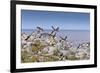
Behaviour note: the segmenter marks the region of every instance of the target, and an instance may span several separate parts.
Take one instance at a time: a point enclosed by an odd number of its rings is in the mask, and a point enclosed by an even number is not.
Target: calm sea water
[[[69,41],[74,43],[74,45],[78,45],[80,43],[90,42],[90,31],[86,30],[60,30],[57,34],[57,36],[62,36],[63,37],[67,36]],[[22,29],[22,34],[24,32],[28,34],[30,34],[34,31],[36,30],[28,30],[24,29],[23,31]],[[44,31],[50,33],[52,31],[50,30],[46,30]]]

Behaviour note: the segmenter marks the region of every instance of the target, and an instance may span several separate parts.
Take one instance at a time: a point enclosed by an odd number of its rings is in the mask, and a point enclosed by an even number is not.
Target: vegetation
[[[37,28],[40,30],[38,30],[34,32],[33,31],[31,35],[29,35],[25,33],[22,34],[22,39],[23,43],[22,41],[21,56],[21,62],[23,63],[38,62],[44,62],[59,61],[63,61],[67,60],[65,61],[70,60],[70,61],[79,60],[88,60],[90,57],[90,44],[89,42],[85,43],[78,44],[80,45],[75,48],[75,46],[74,48],[71,42],[67,39],[67,36],[64,37],[66,38],[59,36],[57,36],[56,33],[58,32],[59,28],[57,27],[56,29],[53,27],[52,26],[53,30],[51,33],[46,33],[44,34],[45,31],[39,27]],[[57,38],[59,37],[60,39]],[[25,37],[27,38],[24,38]]]

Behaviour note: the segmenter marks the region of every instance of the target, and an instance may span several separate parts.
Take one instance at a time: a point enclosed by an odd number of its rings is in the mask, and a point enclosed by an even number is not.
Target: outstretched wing
[[[55,29],[52,25],[52,29],[55,30]]]
[[[61,39],[64,40],[64,38],[60,36]]]
[[[59,31],[59,27],[58,28],[57,26],[56,31]]]
[[[28,36],[27,37],[25,40],[28,40],[32,35],[34,31]]]
[[[43,31],[43,28],[39,27],[36,28],[40,30]]]
[[[67,38],[67,36],[65,36],[64,40],[68,39]]]
[[[56,32],[53,36],[52,34],[53,38],[55,38],[56,34]]]
[[[61,39],[65,41],[67,38],[67,36],[64,37],[66,38],[64,38],[60,36]]]
[[[59,29],[59,27],[55,28],[52,26],[53,31],[58,31]]]

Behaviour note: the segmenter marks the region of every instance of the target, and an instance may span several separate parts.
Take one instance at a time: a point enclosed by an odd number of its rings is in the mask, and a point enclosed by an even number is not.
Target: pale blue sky
[[[48,11],[43,11],[29,10],[21,10],[21,19],[22,29],[36,29],[37,26],[39,26],[45,29],[52,29],[51,26],[58,27],[61,29],[59,30],[90,30],[90,14],[88,13],[80,13],[76,12],[78,13],[72,12],[62,12]]]

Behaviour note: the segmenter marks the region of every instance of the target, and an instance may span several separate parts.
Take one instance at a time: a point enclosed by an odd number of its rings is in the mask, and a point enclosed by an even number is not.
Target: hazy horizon
[[[89,13],[71,12],[61,12],[57,11],[59,12],[53,11],[46,11],[32,10],[21,10],[21,19],[22,29],[36,29],[37,26],[42,27],[40,28],[52,30],[51,26],[54,26],[55,28],[58,27],[61,29],[59,30],[90,30],[90,15]]]
[[[73,30],[80,31],[91,31],[89,30],[82,30],[70,29],[61,29],[58,31],[67,30],[65,31],[70,30],[75,31]],[[38,30],[36,29],[21,29],[24,30]],[[54,29],[43,29],[46,30],[50,30],[50,31]]]

